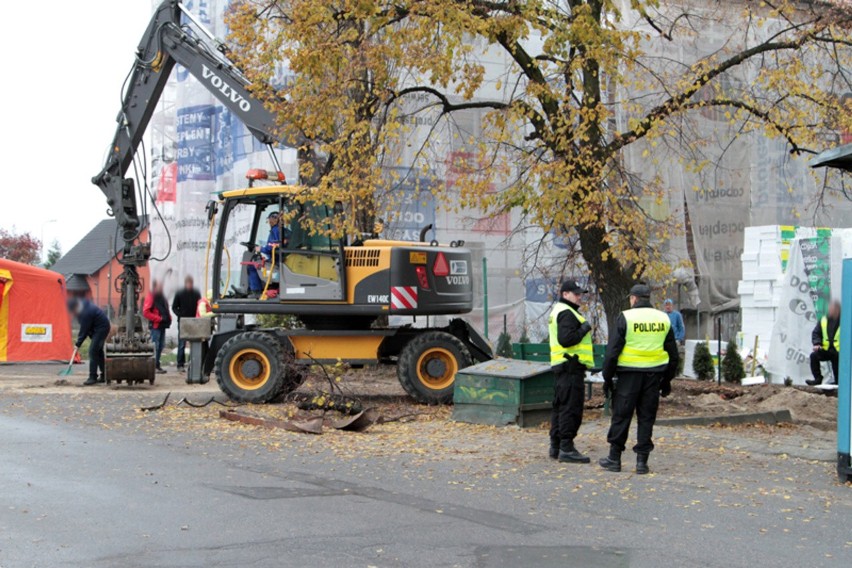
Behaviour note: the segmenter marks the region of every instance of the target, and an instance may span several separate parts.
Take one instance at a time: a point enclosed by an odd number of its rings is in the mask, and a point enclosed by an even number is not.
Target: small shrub
[[[259,314],[257,317],[257,324],[262,328],[271,328],[298,329],[304,326],[299,319],[295,316],[287,314]]]
[[[527,332],[526,328],[524,328],[520,337],[518,341],[518,343],[524,344],[528,344],[530,343],[530,339],[527,333]]]
[[[702,342],[697,344],[694,355],[692,365],[694,373],[698,379],[704,381],[713,379],[715,369],[712,356],[706,343]]]
[[[503,357],[511,358],[513,354],[511,336],[505,331],[503,331],[498,338],[496,349],[496,355]]]
[[[727,349],[721,364],[722,376],[726,382],[739,383],[745,376],[745,371],[742,358],[739,353],[735,342],[732,340],[727,344]]]

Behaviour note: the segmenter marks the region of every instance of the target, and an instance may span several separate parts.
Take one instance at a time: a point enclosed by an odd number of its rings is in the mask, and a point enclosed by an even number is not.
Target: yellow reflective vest
[[[566,310],[570,311],[576,318],[581,325],[586,322],[585,318],[571,306],[563,302],[558,302],[554,306],[549,317],[549,333],[551,364],[554,366],[562,363],[566,361],[566,355],[569,357],[575,355],[578,357],[579,362],[588,367],[593,367],[594,363],[593,346],[591,332],[586,333],[578,344],[568,347],[563,347],[558,340],[558,318],[561,313]]]
[[[823,316],[821,320],[822,342],[822,349],[828,350],[830,346],[830,341],[828,335],[828,320],[827,316]],[[838,325],[831,343],[833,343],[835,350],[839,352],[840,348],[840,326]]]
[[[625,345],[618,358],[618,367],[622,368],[642,370],[665,366],[669,361],[669,356],[664,347],[666,337],[671,327],[670,319],[666,313],[650,307],[628,309],[622,313],[626,321]]]

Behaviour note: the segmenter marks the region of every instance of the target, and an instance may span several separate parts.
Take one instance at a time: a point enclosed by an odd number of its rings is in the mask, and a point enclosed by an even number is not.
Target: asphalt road
[[[214,438],[179,432],[169,435],[140,428],[108,428],[67,396],[0,394],[0,567],[313,566],[613,567],[706,566],[849,566],[852,554],[852,487],[837,485],[828,461],[763,450],[767,443],[726,431],[687,435],[683,443],[661,443],[651,462],[658,474],[642,477],[600,472],[593,466],[559,466],[540,457],[547,443],[537,434],[511,434],[520,446],[489,453],[488,446],[432,460],[398,451],[342,458],[323,445],[323,436],[302,450],[300,434],[285,434],[297,442],[279,451],[264,451],[228,430]],[[582,445],[602,454],[603,422],[586,425]],[[509,469],[505,464],[512,452],[532,452],[536,456]],[[115,396],[93,397],[93,404],[115,405]],[[498,429],[475,433],[496,440],[503,434]],[[660,429],[659,436],[677,439],[676,429]]]

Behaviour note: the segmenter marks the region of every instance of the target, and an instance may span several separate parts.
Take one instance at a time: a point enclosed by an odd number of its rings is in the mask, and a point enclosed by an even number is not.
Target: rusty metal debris
[[[340,420],[332,421],[331,425],[334,429],[351,431],[362,432],[381,419],[381,417],[376,409],[371,408],[362,411],[355,415],[346,417]]]
[[[317,417],[311,418],[304,420],[284,420],[262,417],[231,410],[223,410],[219,412],[221,418],[232,421],[269,428],[278,428],[290,431],[297,432],[315,434],[321,434],[323,426],[323,417]]]

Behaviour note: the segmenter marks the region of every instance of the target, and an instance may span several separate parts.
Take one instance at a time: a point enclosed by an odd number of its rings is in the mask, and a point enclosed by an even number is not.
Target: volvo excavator
[[[425,404],[450,402],[456,372],[471,363],[492,358],[491,346],[465,319],[454,318],[444,327],[380,326],[390,316],[452,316],[471,312],[473,301],[471,252],[460,241],[444,245],[425,239],[426,227],[419,242],[386,240],[374,235],[337,238],[330,236],[348,211],[340,202],[328,207],[313,199],[311,188],[286,184],[272,147],[277,142],[275,116],[250,92],[248,81],[228,58],[228,49],[180,1],[166,0],[157,7],[139,45],[122,100],[116,133],[104,168],[92,181],[102,190],[117,221],[123,245],[118,259],[124,268],[118,280],[121,300],[118,332],[106,347],[106,381],[154,382],[154,348],[140,315],[139,304],[142,287],[138,271],[151,257],[150,242],[142,242],[136,183],[128,176],[144,134],[175,64],[181,64],[248,128],[249,132],[268,147],[274,171],[250,170],[246,187],[225,191],[207,205],[213,265],[210,287],[213,291],[212,308],[219,321],[215,333],[194,319],[181,319],[181,334],[190,340],[192,356],[187,373],[187,383],[205,383],[213,373],[220,387],[233,401],[266,403],[299,387],[309,365],[343,362],[355,366],[386,363],[396,365],[399,381],[409,394]],[[237,271],[226,246],[229,228],[247,221],[251,227]],[[297,329],[264,328],[248,322],[247,314],[275,314],[297,318],[304,326]],[[258,245],[270,245],[268,218],[279,218],[277,236],[268,259],[257,254]]]

